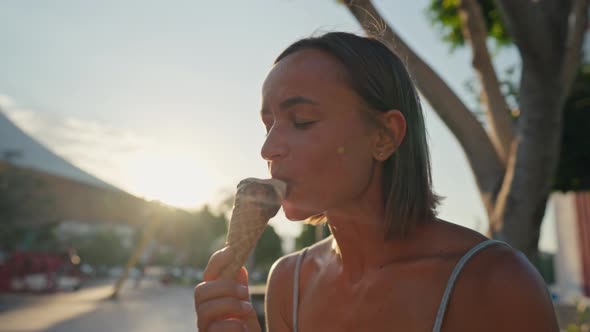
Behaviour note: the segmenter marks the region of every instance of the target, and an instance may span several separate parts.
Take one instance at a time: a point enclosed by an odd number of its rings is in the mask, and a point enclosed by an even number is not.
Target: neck
[[[408,254],[407,240],[385,240],[385,229],[382,209],[373,209],[352,213],[348,211],[341,213],[327,212],[328,223],[333,236],[332,243],[333,254],[337,256],[343,278],[348,282],[355,283],[361,280],[367,273],[381,269],[388,264]]]

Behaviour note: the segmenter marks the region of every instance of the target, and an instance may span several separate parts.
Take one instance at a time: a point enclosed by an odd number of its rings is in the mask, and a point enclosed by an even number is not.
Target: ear
[[[406,131],[406,120],[402,113],[398,110],[389,110],[379,114],[380,127],[376,132],[373,150],[373,155],[376,160],[381,161],[387,160],[397,149],[405,137]]]

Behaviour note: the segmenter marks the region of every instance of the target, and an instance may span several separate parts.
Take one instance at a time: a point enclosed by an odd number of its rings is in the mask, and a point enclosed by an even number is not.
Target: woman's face
[[[283,208],[288,220],[302,220],[325,211],[346,207],[361,197],[369,186],[375,166],[372,151],[372,145],[375,129],[364,120],[361,115],[362,103],[361,98],[348,86],[345,69],[341,63],[329,54],[318,50],[308,49],[295,52],[283,59],[272,68],[264,83],[262,93],[262,119],[267,129],[267,137],[261,152],[263,158],[267,160],[272,177],[284,180],[288,186],[287,196],[283,202]]]

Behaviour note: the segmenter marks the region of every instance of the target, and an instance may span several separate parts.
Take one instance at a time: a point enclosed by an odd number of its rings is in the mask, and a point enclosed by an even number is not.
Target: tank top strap
[[[308,249],[307,246],[298,254],[295,267],[294,276],[293,299],[293,328],[292,332],[297,332],[298,328],[298,314],[299,292],[299,286],[300,272],[302,261]]]
[[[440,332],[448,303],[453,288],[457,278],[460,273],[462,269],[472,256],[485,248],[495,244],[501,244],[510,247],[510,245],[504,242],[496,240],[486,240],[476,245],[467,252],[459,261],[456,265],[449,278],[438,310],[433,329],[433,332]]]

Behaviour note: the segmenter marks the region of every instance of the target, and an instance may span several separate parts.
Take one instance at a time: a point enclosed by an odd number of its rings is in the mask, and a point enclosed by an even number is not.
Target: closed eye
[[[297,129],[306,129],[310,127],[312,125],[318,121],[301,121],[299,122],[294,122],[294,127]]]

